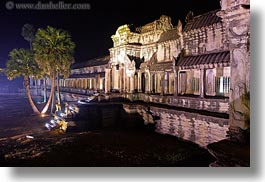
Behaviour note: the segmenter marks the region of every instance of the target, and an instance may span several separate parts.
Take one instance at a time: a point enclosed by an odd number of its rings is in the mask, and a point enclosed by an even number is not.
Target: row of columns
[[[179,93],[184,94],[191,94],[198,95],[202,98],[205,98],[206,95],[210,96],[214,96],[218,95],[227,97],[228,95],[229,97],[230,83],[230,75],[225,74],[222,69],[216,69],[216,73],[214,75],[210,75],[208,71],[208,75],[206,78],[206,73],[207,69],[203,67],[200,67],[199,72],[199,76],[192,76],[197,80],[192,80],[192,89],[191,90],[191,85],[186,85],[191,83],[189,82],[193,73],[189,74],[190,70],[183,70],[179,71],[177,70],[173,73],[175,73],[175,82],[174,89],[175,87],[174,94],[177,97]],[[183,82],[183,77],[185,82],[184,84]],[[183,76],[182,78],[182,74],[184,74]]]
[[[203,98],[205,97],[205,85],[206,79],[205,78],[206,72],[204,68],[202,66],[200,69],[200,97]]]
[[[173,75],[175,74],[172,72],[161,72],[159,73],[151,73],[151,78],[150,82],[151,82],[150,92],[153,93],[160,93],[161,95],[174,94],[175,84],[175,79],[170,78],[171,73]]]
[[[67,80],[61,79],[60,82],[60,86],[62,87],[77,88],[82,89],[86,89],[103,90],[105,87],[104,82],[105,78],[100,78],[99,74],[96,78],[92,78],[78,79],[65,79]]]
[[[118,71],[113,69],[105,69],[105,77],[103,78],[98,75],[94,78],[83,78],[60,80],[60,86],[63,87],[76,88],[83,89],[100,90],[104,90],[106,94],[110,92],[114,89],[117,90],[121,93],[132,93],[136,92],[152,94],[158,94],[163,95],[174,94],[174,96],[178,96],[180,86],[181,86],[179,74],[179,70],[174,70],[174,72],[147,72],[142,73],[141,71],[138,71],[134,74],[130,76],[126,76],[124,69]],[[202,66],[200,68],[200,72],[199,97],[204,98],[206,94],[206,69]],[[33,85],[34,80],[30,79],[31,85]],[[49,81],[47,81],[47,82],[49,86]],[[34,85],[38,85],[37,83]]]
[[[138,92],[155,94],[166,95],[170,94],[174,94],[174,96],[178,96],[179,84],[179,77],[178,70],[174,70],[174,72],[147,72],[143,73],[139,71],[129,77],[125,74],[125,70],[123,68],[119,71],[112,69],[105,69],[105,78],[101,78],[98,74],[95,78],[73,79],[60,80],[60,86],[63,87],[77,88],[84,89],[103,90],[107,93],[114,89],[119,90],[120,93],[131,93]],[[201,67],[200,70],[200,97],[203,98],[205,97],[205,93],[206,73],[205,68]],[[30,79],[31,85],[33,85],[33,79]],[[173,74],[175,76],[172,78]],[[37,83],[34,85],[38,85]]]
[[[206,88],[205,90],[206,76],[206,71],[204,67],[201,67],[200,70],[200,97],[203,98],[205,97],[205,92]],[[180,79],[179,76],[179,72],[178,74],[179,70],[177,69],[175,70],[174,71],[174,96],[178,96],[179,94],[180,81],[178,80]]]
[[[138,90],[139,85],[138,78],[139,78],[137,73],[130,76],[127,76],[124,67],[119,67],[119,69],[118,70],[115,66],[110,69],[106,69],[105,76],[105,92],[107,93],[112,91],[113,90],[117,90],[121,93],[128,92],[132,93],[136,90]]]
[[[173,72],[160,72],[154,73],[137,71],[136,73],[130,76],[126,75],[125,72],[124,68],[120,68],[118,71],[115,67],[111,69],[106,69],[105,76],[106,74],[105,81],[105,92],[107,93],[112,91],[113,90],[117,90],[121,93],[132,93],[136,91],[137,92],[150,93],[159,93],[162,95],[170,94],[174,94],[175,86],[175,80],[173,76]],[[169,75],[172,74],[172,76]]]

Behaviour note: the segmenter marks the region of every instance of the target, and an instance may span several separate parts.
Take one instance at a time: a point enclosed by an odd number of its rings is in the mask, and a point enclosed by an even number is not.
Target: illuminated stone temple
[[[168,134],[190,140],[203,146],[227,138],[228,130],[236,136],[242,129],[246,129],[246,119],[244,115],[245,109],[242,105],[241,97],[249,92],[249,69],[250,65],[249,50],[249,21],[250,15],[249,0],[221,0],[221,9],[195,16],[191,11],[186,17],[185,26],[180,20],[176,26],[172,25],[170,16],[162,15],[156,20],[140,27],[133,27],[129,25],[121,25],[111,37],[114,46],[109,49],[109,55],[97,58],[73,65],[70,77],[59,81],[63,97],[67,100],[76,99],[82,99],[96,92],[108,98],[126,98],[132,101],[143,101],[147,103],[151,103],[149,107],[142,105],[136,104],[134,108],[144,119],[146,123],[156,123],[156,132]],[[168,109],[152,105],[152,103],[173,106]],[[154,115],[160,119],[153,120]]]

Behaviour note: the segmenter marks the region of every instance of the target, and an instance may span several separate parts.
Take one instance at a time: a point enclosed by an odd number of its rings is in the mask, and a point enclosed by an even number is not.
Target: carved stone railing
[[[139,93],[138,93],[136,94],[124,94],[120,95],[121,98],[121,96],[128,99],[132,101],[141,101],[155,103],[162,104],[166,104],[166,105],[178,107],[190,109],[201,110],[212,112],[220,113],[229,114],[229,99],[227,98],[204,98],[196,97],[180,96],[174,97],[176,96],[171,96],[151,95]]]

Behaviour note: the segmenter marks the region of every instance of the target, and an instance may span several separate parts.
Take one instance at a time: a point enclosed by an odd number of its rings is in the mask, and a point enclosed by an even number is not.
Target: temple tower
[[[221,20],[225,23],[226,29],[226,33],[228,37],[230,54],[231,68],[231,88],[229,100],[230,108],[230,138],[239,141],[245,140],[243,133],[247,132],[250,126],[250,60],[250,51],[249,47],[250,33],[250,0],[221,0],[221,10],[216,14],[223,19]]]

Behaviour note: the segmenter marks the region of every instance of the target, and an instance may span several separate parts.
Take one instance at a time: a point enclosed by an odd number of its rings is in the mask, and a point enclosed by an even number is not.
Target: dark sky
[[[114,34],[118,26],[125,24],[132,24],[136,26],[141,26],[157,19],[163,14],[171,17],[173,25],[176,25],[179,18],[183,23],[187,13],[191,10],[197,15],[208,11],[220,8],[219,0],[161,0],[157,2],[156,1],[130,0],[117,1],[105,0],[98,0],[94,1],[88,0],[76,0],[71,2],[78,3],[88,3],[92,6],[90,10],[21,10],[6,10],[6,3],[10,0],[1,0],[0,7],[0,66],[4,66],[7,59],[8,59],[8,52],[14,48],[29,48],[28,42],[25,41],[21,35],[21,28],[26,23],[34,24],[35,29],[49,25],[66,30],[72,35],[73,40],[76,44],[75,55],[76,62],[84,61],[94,57],[102,56],[108,54],[108,48],[112,47],[112,41],[110,36]],[[31,3],[35,3],[39,1],[28,0],[23,2]],[[21,3],[21,0],[13,0],[14,3]],[[51,2],[55,3],[59,1],[54,0]],[[63,0],[66,3],[71,1]]]

